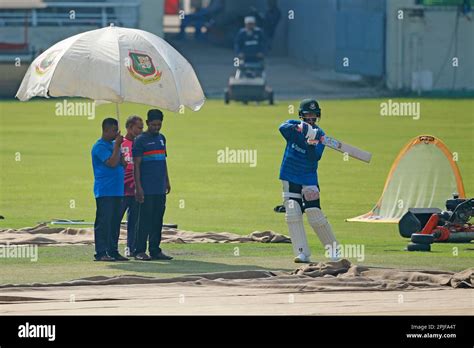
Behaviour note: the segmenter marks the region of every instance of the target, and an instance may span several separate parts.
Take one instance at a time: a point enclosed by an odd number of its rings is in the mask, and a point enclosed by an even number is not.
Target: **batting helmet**
[[[302,117],[306,114],[309,113],[315,114],[317,117],[321,117],[321,110],[318,103],[315,99],[305,99],[301,101],[299,109],[299,116]]]

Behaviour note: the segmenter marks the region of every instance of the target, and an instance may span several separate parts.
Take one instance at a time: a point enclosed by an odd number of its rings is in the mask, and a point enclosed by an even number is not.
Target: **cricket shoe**
[[[299,255],[294,258],[294,262],[297,263],[309,263],[311,262],[309,257],[302,253],[299,254]]]
[[[118,253],[115,254],[111,256],[117,261],[129,261],[129,258],[125,257]]]
[[[167,255],[161,252],[155,255],[150,255],[152,261],[153,260],[171,260],[174,258],[172,257]]]
[[[135,260],[142,261],[150,261],[151,259],[151,257],[149,256],[144,252],[140,253],[139,253],[134,256]]]

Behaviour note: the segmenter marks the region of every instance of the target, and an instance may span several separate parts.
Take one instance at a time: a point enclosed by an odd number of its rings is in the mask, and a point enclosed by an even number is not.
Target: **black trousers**
[[[122,197],[98,197],[96,200],[96,216],[94,226],[95,248],[95,257],[97,259],[105,255],[113,256],[118,253],[118,243],[120,231]]]
[[[135,242],[135,254],[146,252],[147,239],[149,242],[148,250],[149,249],[150,256],[155,256],[162,252],[160,247],[164,212],[165,214],[166,202],[166,194],[160,194],[158,195],[145,195],[143,203],[139,204],[138,220],[136,225],[137,231]]]
[[[298,202],[301,208],[301,211],[304,212],[304,209],[309,208],[317,208],[321,209],[320,200],[321,199],[318,199],[314,201],[306,201],[304,197],[304,195],[301,199],[293,198],[292,199]],[[298,194],[302,194],[303,186],[292,182],[289,182],[289,192]],[[319,185],[317,185],[317,186],[319,190]]]

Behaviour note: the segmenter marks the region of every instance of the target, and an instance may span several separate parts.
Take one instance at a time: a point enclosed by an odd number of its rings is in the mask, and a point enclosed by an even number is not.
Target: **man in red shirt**
[[[123,157],[126,163],[124,179],[124,197],[122,202],[121,219],[127,210],[127,247],[124,253],[128,256],[134,256],[133,254],[135,238],[135,228],[138,217],[138,203],[135,198],[134,162],[133,164],[132,148],[134,139],[143,132],[143,121],[139,116],[131,115],[126,122],[126,127],[127,133],[123,140],[121,147]]]

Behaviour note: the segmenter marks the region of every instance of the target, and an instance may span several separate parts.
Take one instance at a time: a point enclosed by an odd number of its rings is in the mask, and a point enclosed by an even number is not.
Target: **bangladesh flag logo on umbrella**
[[[159,81],[161,79],[162,73],[157,69],[153,63],[152,59],[148,54],[133,52],[129,53],[130,60],[127,68],[132,76],[140,81],[145,84]]]
[[[56,57],[60,51],[58,50],[54,50],[46,55],[40,62],[40,63],[36,65],[36,71],[39,75],[43,75],[53,64]]]

